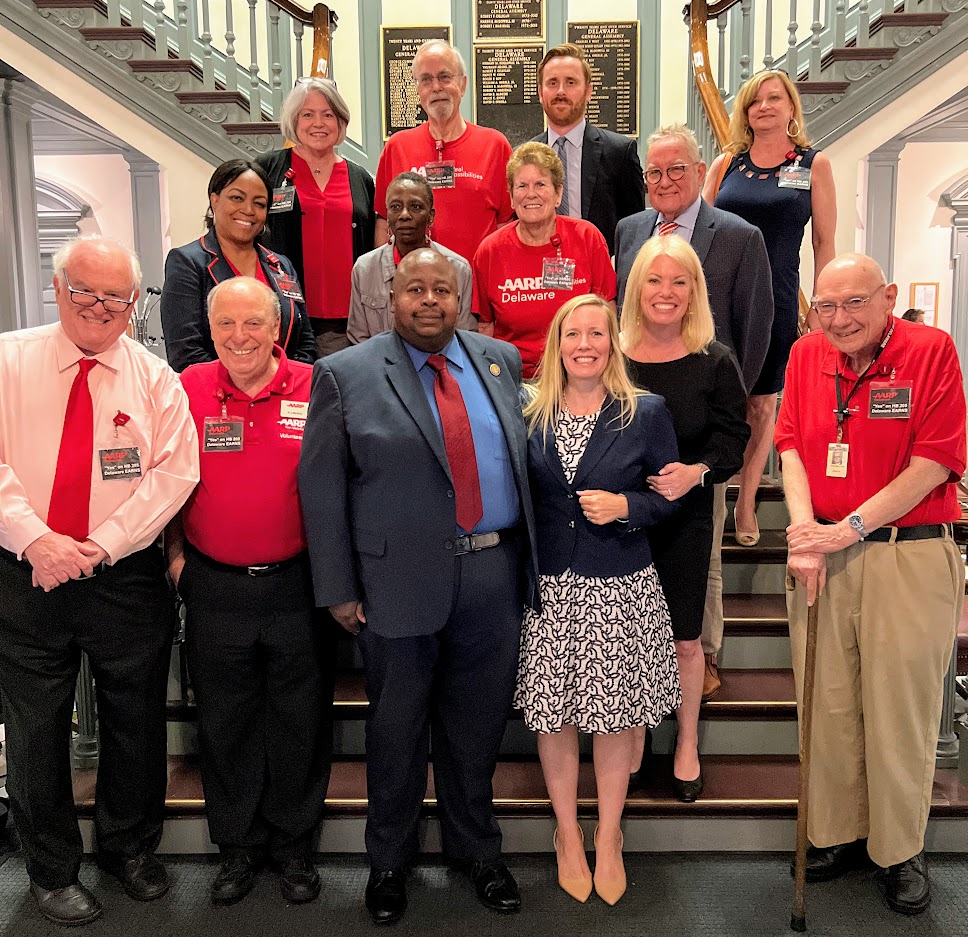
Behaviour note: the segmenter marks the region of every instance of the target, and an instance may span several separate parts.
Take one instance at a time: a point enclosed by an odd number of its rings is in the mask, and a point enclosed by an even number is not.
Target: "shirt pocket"
[[[365,317],[371,336],[389,330],[392,326],[392,318],[389,305],[389,295],[378,295],[367,293],[363,293],[360,298],[364,308]]]

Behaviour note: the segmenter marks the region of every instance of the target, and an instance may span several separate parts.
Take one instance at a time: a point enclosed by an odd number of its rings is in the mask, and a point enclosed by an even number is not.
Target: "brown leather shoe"
[[[55,924],[68,927],[84,925],[97,919],[102,914],[102,908],[96,897],[82,884],[78,882],[64,888],[51,890],[44,889],[32,881],[29,888],[43,916]]]
[[[705,659],[705,667],[702,694],[702,699],[705,701],[712,699],[721,688],[721,681],[718,672],[718,659],[716,654],[711,653],[704,655]]]

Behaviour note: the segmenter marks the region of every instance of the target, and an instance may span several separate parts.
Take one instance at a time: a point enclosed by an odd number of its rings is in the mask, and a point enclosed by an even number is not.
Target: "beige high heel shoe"
[[[599,875],[597,861],[594,879],[595,890],[599,897],[609,905],[614,906],[624,894],[627,888],[627,879],[623,862],[620,876],[607,879]],[[597,854],[597,840],[599,829],[596,825],[593,839]],[[624,845],[624,837],[620,830],[620,852]]]
[[[593,886],[592,876],[589,869],[586,877],[571,878],[562,876],[560,858],[558,854],[558,832],[556,828],[553,839],[558,865],[558,883],[563,890],[577,901],[585,903],[590,896]],[[579,825],[582,842],[584,844],[583,831]]]

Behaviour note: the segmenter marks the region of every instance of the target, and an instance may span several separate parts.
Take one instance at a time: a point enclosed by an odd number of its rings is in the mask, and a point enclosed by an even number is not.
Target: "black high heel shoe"
[[[639,769],[630,775],[628,792],[639,790],[643,790],[649,786],[652,778],[652,751],[653,737],[652,730],[646,729],[642,760]]]
[[[700,759],[700,772],[695,780],[683,780],[675,776],[673,766],[672,788],[676,799],[684,803],[691,803],[696,801],[702,794],[704,786],[701,763]],[[674,765],[675,752],[678,740],[678,730],[674,739],[672,748]]]

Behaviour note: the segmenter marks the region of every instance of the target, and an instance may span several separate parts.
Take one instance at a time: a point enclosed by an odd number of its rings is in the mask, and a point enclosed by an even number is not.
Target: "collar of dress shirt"
[[[284,351],[278,344],[273,347],[273,356],[278,360],[278,368],[270,381],[256,396],[251,398],[235,386],[225,366],[219,360],[217,371],[217,388],[223,391],[227,398],[233,396],[239,399],[259,400],[275,394],[285,395],[292,392],[292,383],[290,379],[291,369]]]
[[[445,347],[439,353],[444,355],[448,362],[463,370],[466,361],[464,352],[455,334]],[[401,339],[414,365],[415,370],[419,372],[426,363],[431,353],[420,350]]]
[[[680,227],[688,229],[691,235],[695,227],[702,200],[700,195],[695,202],[677,216],[674,220]],[[657,218],[656,229],[667,220],[663,216],[660,212]]]
[[[58,321],[54,336],[54,343],[58,372],[63,372],[74,365],[86,356],[82,350],[69,339],[62,326]],[[124,353],[121,346],[124,336],[122,336],[107,350],[91,357],[95,358],[98,362],[115,372],[119,371],[120,359]]]
[[[582,149],[584,131],[586,126],[587,121],[584,117],[580,122],[567,133],[562,135],[553,130],[549,125],[548,130],[548,145],[553,147],[558,139],[563,136],[577,149]]]

